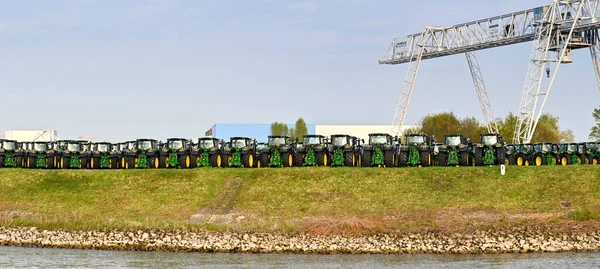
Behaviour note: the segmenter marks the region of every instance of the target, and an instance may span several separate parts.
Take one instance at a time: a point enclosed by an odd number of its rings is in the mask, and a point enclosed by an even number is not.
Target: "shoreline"
[[[85,231],[43,230],[32,227],[0,227],[0,246],[11,246],[103,250],[139,251],[195,252],[252,253],[336,254],[340,253],[357,254],[471,254],[569,252],[600,252],[600,231],[584,233],[551,233],[536,229],[526,229],[518,228],[495,232],[481,231],[468,234],[458,234],[446,235],[435,233],[413,234],[334,235],[284,234],[169,230],[107,230]]]

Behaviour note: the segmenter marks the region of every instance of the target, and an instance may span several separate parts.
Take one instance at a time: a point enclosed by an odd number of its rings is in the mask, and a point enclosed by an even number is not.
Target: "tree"
[[[593,114],[592,114],[596,123],[596,125],[591,128],[591,132],[589,135],[589,139],[592,140],[599,142],[600,142],[600,108],[596,108],[595,110],[594,108]]]
[[[289,135],[289,132],[287,124],[280,122],[275,122],[271,124],[271,135],[276,135],[280,136]]]
[[[574,140],[573,131],[569,129],[565,130],[561,130],[558,124],[559,118],[546,113],[540,117],[533,136],[530,142],[533,143],[543,142],[556,143],[565,142]],[[500,132],[507,143],[511,143],[513,139],[515,130],[518,120],[517,116],[510,112],[504,120],[499,121],[499,126]]]
[[[308,129],[305,122],[301,116],[296,122],[295,125],[294,131],[293,133],[295,137],[301,139],[303,136],[308,134]]]
[[[460,119],[459,130],[457,133],[463,135],[468,138],[473,142],[475,142],[479,140],[480,134],[487,133],[487,127],[481,124],[476,118],[472,117],[468,117]]]
[[[445,134],[453,134],[459,132],[458,127],[460,123],[459,119],[452,113],[446,112],[442,113],[430,115],[425,116],[422,120],[422,132],[430,136],[434,136],[438,142],[442,140]]]

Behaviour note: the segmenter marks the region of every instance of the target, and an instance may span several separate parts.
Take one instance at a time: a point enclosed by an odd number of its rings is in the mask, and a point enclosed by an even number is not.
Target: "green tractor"
[[[6,168],[4,167],[10,168],[21,167],[23,162],[23,153],[24,153],[22,149],[18,147],[18,142],[14,140],[8,140],[0,139],[0,168]]]
[[[197,146],[194,149],[193,155],[196,156],[196,167],[224,167],[223,150],[223,141],[217,138],[208,137],[198,138]]]
[[[252,168],[255,166],[255,162],[254,158],[256,155],[256,141],[250,138],[246,137],[231,137],[229,144],[226,145],[223,151],[223,155],[224,167],[235,167]]]
[[[533,154],[534,156],[535,151],[535,147],[533,144],[529,143],[524,143],[526,144],[520,144],[516,145],[515,164],[518,166],[528,166],[532,164]]]
[[[197,164],[195,161],[196,159],[192,152],[192,143],[190,140],[183,138],[168,138],[166,143],[160,152],[160,154],[154,156],[154,160],[151,162],[154,164],[153,168],[195,168]]]
[[[584,143],[578,143],[578,153],[581,159],[581,164],[588,165],[592,163],[592,157],[589,153],[588,149],[587,148],[587,143],[583,142]]]
[[[474,150],[475,166],[491,165],[504,165],[506,157],[505,153],[505,144],[501,135],[491,133],[493,134],[480,134],[480,143],[473,146]]]
[[[405,144],[400,145],[398,152],[398,166],[402,167],[411,166],[420,166],[425,167],[430,166],[436,164],[432,159],[433,148],[430,146],[435,143],[435,139],[430,139],[428,135],[424,134],[406,134],[405,137]]]
[[[268,140],[267,144],[260,152],[259,158],[257,162],[257,167],[292,167],[294,158],[294,150],[295,146],[293,145],[292,140],[289,136],[268,136]]]
[[[532,162],[535,166],[550,165],[557,165],[559,162],[558,155],[559,157],[559,150],[557,144],[549,143],[536,143],[534,145],[535,151],[533,155]]]
[[[89,165],[91,169],[116,169],[119,162],[119,158],[114,149],[113,144],[106,142],[95,143],[91,144],[91,148],[92,150],[90,156],[90,160]]]
[[[321,135],[304,135],[302,143],[297,145],[296,149],[296,153],[294,157],[294,166],[330,166],[329,157],[328,146],[326,141],[326,137]]]
[[[328,156],[331,161],[331,166],[336,167],[344,166],[349,167],[353,167],[361,165],[361,149],[362,147],[358,138],[350,135],[336,134],[338,135],[331,135],[331,142],[330,147],[328,151],[333,156]]]
[[[369,137],[369,142],[361,147],[362,151],[361,156],[361,167],[396,167],[396,157],[398,149],[398,138],[384,133],[373,133],[368,135]]]
[[[84,144],[88,143],[84,141],[75,140],[71,140],[66,142],[65,148],[61,152],[61,161],[63,169],[83,169],[87,168],[88,163],[89,153],[85,153]]]
[[[124,155],[125,159],[125,169],[133,169],[137,168],[142,169],[155,168],[157,164],[156,163],[160,156],[158,141],[154,139],[137,139],[134,144],[133,148],[127,150]],[[128,147],[131,145],[129,143]]]
[[[582,159],[579,153],[579,145],[576,143],[563,143],[559,144],[559,163],[562,165],[578,165],[582,164]]]
[[[31,149],[26,151],[24,157],[26,157],[26,167],[31,168],[43,168],[54,169],[54,164],[53,160],[54,158],[54,151],[50,147],[50,142],[30,142],[26,147]]]
[[[471,150],[471,144],[468,138],[460,134],[450,134],[444,136],[444,143],[439,149],[439,165],[442,166],[469,166],[469,154]]]
[[[587,153],[590,159],[590,164],[594,165],[598,165],[600,161],[600,143],[596,142],[587,142],[586,145]]]
[[[505,161],[505,165],[514,165],[516,164],[517,146],[518,145],[512,144],[507,144],[505,147],[505,152],[506,156]]]

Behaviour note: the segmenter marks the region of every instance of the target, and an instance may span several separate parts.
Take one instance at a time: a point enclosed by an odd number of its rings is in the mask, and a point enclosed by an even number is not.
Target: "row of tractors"
[[[19,142],[11,140],[0,140],[0,167],[44,168],[49,169],[115,169],[160,168],[233,167],[259,168],[264,167],[340,166],[357,167],[457,166],[512,165],[555,165],[598,164],[600,157],[600,145],[594,142],[582,143],[553,144],[549,143],[507,145],[499,134],[481,134],[479,143],[472,143],[469,138],[459,134],[445,135],[443,143],[436,143],[435,139],[425,134],[413,134],[405,135],[403,143],[396,137],[382,133],[369,134],[368,141],[349,135],[333,135],[329,137],[318,135],[304,135],[301,140],[293,139],[288,136],[269,136],[267,142],[259,143],[254,139],[246,137],[232,137],[228,142],[212,137],[199,138],[196,142],[183,138],[170,138],[165,142],[149,139],[140,139],[115,144],[106,142],[91,143],[78,140],[64,140],[53,142]]]

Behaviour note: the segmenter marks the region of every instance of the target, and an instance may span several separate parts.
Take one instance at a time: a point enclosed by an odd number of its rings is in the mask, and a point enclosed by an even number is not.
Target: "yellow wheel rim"
[[[541,166],[542,164],[542,158],[539,156],[537,156],[535,162],[536,160],[536,166]]]
[[[508,158],[505,158],[505,165],[509,165],[510,163]]]
[[[94,158],[91,158],[91,168],[94,168]]]
[[[561,164],[564,166],[568,165],[567,164],[567,158],[566,157],[562,157],[561,160]]]
[[[137,167],[138,167],[138,158],[136,158],[138,157],[134,158],[134,168]]]
[[[552,159],[552,165],[556,165],[557,163],[557,158],[556,157],[552,157],[551,161]]]
[[[124,164],[125,169],[129,169],[129,163],[127,162],[125,162],[125,166]]]
[[[288,166],[292,167],[290,166],[292,166],[293,158],[291,154],[288,156]]]
[[[250,154],[248,158],[248,161],[249,167],[253,167],[254,163],[254,159],[253,155]]]
[[[189,155],[186,155],[186,161],[185,159],[186,163],[186,168],[189,168],[191,163],[191,159]]]
[[[260,159],[258,160],[257,161],[257,168],[261,168],[261,163]]]
[[[353,153],[352,158],[352,166],[355,166],[356,164],[355,156]]]
[[[227,165],[231,163],[232,159],[232,156],[228,156],[227,159]]]
[[[122,156],[121,165],[123,168],[126,168],[126,164],[124,156],[123,158]]]
[[[323,165],[326,166],[327,166],[328,162],[327,155],[326,153],[323,153]]]
[[[46,166],[44,167],[48,168],[49,166],[49,162],[48,158],[45,158],[45,162]]]
[[[79,164],[80,168],[84,168],[83,165],[82,160],[83,159],[79,158],[79,162],[80,166]]]
[[[217,155],[217,167],[221,167],[222,166],[222,162],[221,155]]]
[[[109,159],[109,168],[112,168],[113,160],[111,159]]]
[[[592,164],[595,165],[597,165],[598,164],[598,160],[599,159],[595,158],[592,160]]]
[[[576,158],[578,162],[578,164],[580,164],[581,166],[582,162],[582,159],[580,157],[576,157]]]
[[[165,157],[165,167],[169,168],[167,167],[169,167],[168,160],[169,162],[169,157],[167,157],[169,156]]]
[[[523,166],[523,158],[522,157],[518,157],[517,160],[517,165],[519,166]]]
[[[159,168],[159,166],[160,162],[158,157],[155,157],[154,160],[154,164],[155,168]]]
[[[529,166],[530,164],[530,163],[527,159],[525,162],[525,166]]]

